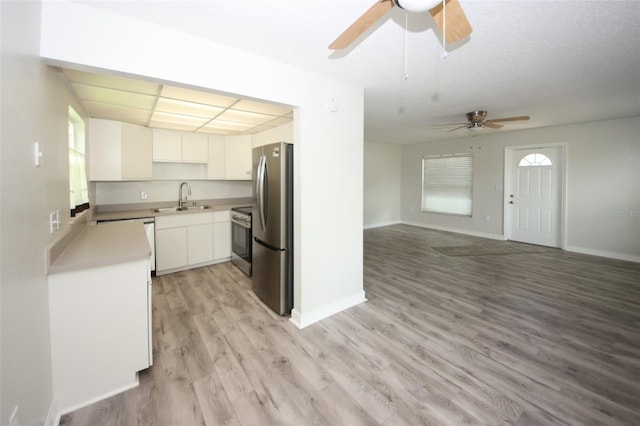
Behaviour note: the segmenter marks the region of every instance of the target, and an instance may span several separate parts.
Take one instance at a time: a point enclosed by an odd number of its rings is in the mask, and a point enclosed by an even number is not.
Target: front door
[[[561,188],[562,166],[562,149],[559,145],[551,147],[522,149],[514,149],[511,154],[509,179],[507,183],[507,199],[506,214],[510,223],[507,238],[516,241],[553,247],[560,247]]]

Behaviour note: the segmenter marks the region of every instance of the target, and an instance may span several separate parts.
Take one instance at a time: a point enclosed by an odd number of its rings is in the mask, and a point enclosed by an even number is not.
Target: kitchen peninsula
[[[61,412],[67,412],[137,385],[137,372],[152,365],[151,326],[151,282],[149,268],[149,258],[151,251],[142,224],[131,222],[115,222],[99,226],[91,226],[81,223],[77,235],[70,240],[48,267],[49,302],[54,400]]]

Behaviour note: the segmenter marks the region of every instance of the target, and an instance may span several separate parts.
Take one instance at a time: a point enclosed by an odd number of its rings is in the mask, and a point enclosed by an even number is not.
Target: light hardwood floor
[[[640,264],[545,249],[538,253],[474,256],[446,256],[431,247],[498,244],[478,238],[402,225],[364,231],[364,287],[369,301],[299,331],[287,320],[268,313],[250,292],[250,280],[228,263],[154,278],[154,366],[140,374],[140,386],[62,417],[62,425],[319,425],[462,425],[639,425],[640,417]]]

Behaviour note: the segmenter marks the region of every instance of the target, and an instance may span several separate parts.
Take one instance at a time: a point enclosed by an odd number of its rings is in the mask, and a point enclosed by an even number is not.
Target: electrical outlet
[[[19,406],[16,405],[13,410],[9,418],[9,426],[19,426],[18,419],[18,410]]]
[[[148,199],[148,193],[143,191],[141,191],[140,194],[140,198],[141,200],[145,200]]]
[[[489,215],[485,215],[484,217],[484,221],[487,222],[491,221],[490,220],[490,216]]]

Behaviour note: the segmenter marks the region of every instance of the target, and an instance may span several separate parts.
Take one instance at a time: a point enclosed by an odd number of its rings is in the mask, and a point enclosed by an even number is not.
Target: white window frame
[[[473,170],[474,156],[470,153],[462,153],[458,154],[447,154],[422,157],[422,199],[421,208],[423,212],[453,215],[467,217],[473,217]]]

